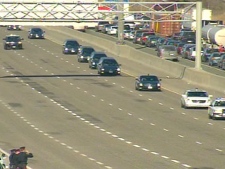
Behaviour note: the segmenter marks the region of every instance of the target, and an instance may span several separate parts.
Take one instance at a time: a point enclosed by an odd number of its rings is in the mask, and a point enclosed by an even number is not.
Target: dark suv
[[[119,75],[121,74],[120,65],[114,58],[110,57],[102,57],[99,61],[99,62],[97,66],[97,68],[98,74],[102,75],[106,74],[113,75]]]
[[[18,35],[10,35],[6,36],[4,39],[3,37],[4,43],[4,48],[5,50],[16,49],[23,49],[22,42],[23,38],[22,38]]]

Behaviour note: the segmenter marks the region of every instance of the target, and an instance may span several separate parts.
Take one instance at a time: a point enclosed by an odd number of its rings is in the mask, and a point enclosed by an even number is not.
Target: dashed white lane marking
[[[185,137],[182,135],[181,135],[177,135],[181,138]]]
[[[171,160],[171,161],[176,163],[180,163],[180,161],[176,160]]]
[[[163,130],[167,132],[170,130],[164,128]]]
[[[224,150],[218,149],[215,150],[221,152]]]
[[[163,103],[159,103],[159,105],[163,105]]]
[[[197,144],[201,145],[203,143],[196,141],[196,145]]]

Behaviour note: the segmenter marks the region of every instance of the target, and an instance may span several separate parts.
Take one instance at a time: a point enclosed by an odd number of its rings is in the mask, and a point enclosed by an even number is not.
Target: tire
[[[213,120],[217,120],[215,116],[214,115],[211,117]]]

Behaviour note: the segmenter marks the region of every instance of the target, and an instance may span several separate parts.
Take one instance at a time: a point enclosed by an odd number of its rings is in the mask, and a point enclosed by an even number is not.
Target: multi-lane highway
[[[43,40],[37,40],[27,39],[27,31],[21,31],[9,32],[4,28],[0,28],[1,37],[11,33],[19,34],[23,39],[24,50],[14,50],[8,51],[1,49],[0,70],[1,95],[0,100],[1,116],[0,131],[1,135],[0,147],[7,151],[15,147],[26,146],[28,150],[34,154],[34,158],[29,161],[29,166],[34,169],[59,169],[63,168],[70,169],[180,169],[188,168],[203,169],[224,169],[225,164],[224,160],[225,144],[224,132],[225,128],[223,120],[214,121],[208,120],[207,110],[201,109],[180,109],[180,93],[186,89],[196,87],[179,79],[170,79],[163,73],[115,56],[122,65],[122,76],[112,77],[98,76],[96,70],[89,70],[87,63],[78,63],[75,55],[62,55],[62,42],[68,38],[74,38],[72,34],[68,35],[73,30],[65,28],[65,33],[56,31],[56,28],[45,28],[47,39]],[[134,75],[143,72],[158,74],[162,78],[163,92],[139,92],[134,90]],[[209,89],[209,93],[215,96],[221,96],[224,94]],[[96,50],[102,50],[98,47],[94,46]],[[83,45],[89,44],[79,41]]]

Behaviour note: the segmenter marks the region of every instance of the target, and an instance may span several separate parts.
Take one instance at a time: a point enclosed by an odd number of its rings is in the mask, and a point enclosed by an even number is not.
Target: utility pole
[[[202,0],[197,0],[196,3],[196,52],[195,65],[195,69],[198,70],[202,70],[201,63],[201,52],[202,44],[201,46],[202,32]]]
[[[118,31],[117,29],[118,33],[118,42],[116,43],[120,44],[124,44],[124,14],[123,12],[119,12],[118,15]],[[118,10],[117,8],[118,11],[123,11],[124,9],[124,5],[123,0],[118,0],[118,2],[120,2],[117,6]]]

